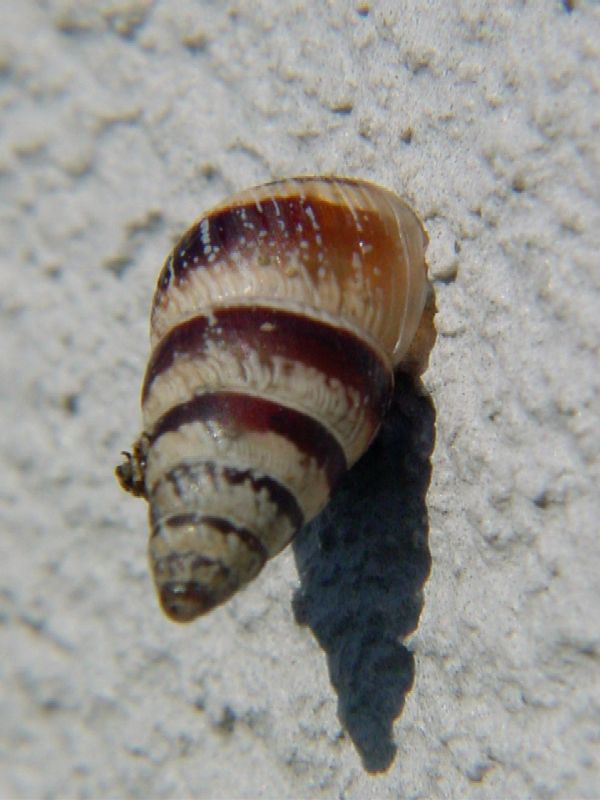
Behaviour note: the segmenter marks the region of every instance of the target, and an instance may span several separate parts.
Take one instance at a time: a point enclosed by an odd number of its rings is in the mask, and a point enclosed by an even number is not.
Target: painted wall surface
[[[600,5],[590,1],[350,0],[0,0],[0,653],[0,796],[91,798],[597,798],[600,793],[600,398]],[[144,504],[121,493],[112,471],[139,428],[139,388],[148,353],[148,309],[158,270],[173,242],[204,209],[245,186],[293,174],[343,174],[375,180],[406,197],[422,216],[430,236],[428,261],[437,299],[437,341],[424,377],[425,396],[403,385],[377,443],[347,478],[330,507],[248,588],[226,606],[186,628],[165,620],[157,606],[146,559],[147,525]]]

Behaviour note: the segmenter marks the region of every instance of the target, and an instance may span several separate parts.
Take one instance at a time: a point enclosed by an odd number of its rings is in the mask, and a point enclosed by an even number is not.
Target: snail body
[[[300,178],[275,182],[240,193],[208,212],[181,237],[160,272],[151,312],[151,355],[142,387],[143,433],[116,473],[124,488],[148,500],[150,509],[150,559],[162,608],[175,621],[188,621],[222,603],[259,573],[266,560],[280,552],[299,529],[322,509],[340,478],[363,454],[375,436],[392,395],[394,370],[407,359],[429,294],[424,259],[427,237],[413,210],[391,192],[364,181],[333,178]]]

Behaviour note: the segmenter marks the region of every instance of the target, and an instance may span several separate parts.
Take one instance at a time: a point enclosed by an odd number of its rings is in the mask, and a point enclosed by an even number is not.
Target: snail
[[[395,368],[413,368],[423,347],[419,330],[430,293],[424,257],[428,239],[412,208],[390,191],[363,180],[327,177],[280,180],[236,194],[208,212],[186,232],[172,250],[159,276],[151,311],[151,355],[142,385],[143,432],[115,472],[124,489],[148,500],[150,524],[149,556],[162,609],[173,621],[189,621],[223,603],[258,574],[265,563],[287,545],[301,526],[319,514],[341,477],[366,451],[376,434],[392,396]]]

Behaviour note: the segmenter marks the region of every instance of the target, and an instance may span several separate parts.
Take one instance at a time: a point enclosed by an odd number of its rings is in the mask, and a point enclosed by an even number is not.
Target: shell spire
[[[424,256],[428,236],[410,206],[390,191],[359,179],[298,178],[270,183],[235,195],[205,214],[178,241],[160,273],[151,311],[151,355],[142,387],[143,433],[116,473],[124,488],[148,500],[150,511],[150,559],[161,604],[169,618],[187,622],[221,604],[258,574],[265,562],[283,549],[299,528],[322,509],[342,475],[365,452],[379,428],[392,394],[394,369],[409,361],[429,293]]]

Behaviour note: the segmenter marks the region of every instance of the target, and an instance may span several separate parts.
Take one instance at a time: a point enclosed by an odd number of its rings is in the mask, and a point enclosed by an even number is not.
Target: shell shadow
[[[396,756],[392,725],[401,713],[415,677],[414,657],[401,641],[416,629],[423,605],[423,587],[430,571],[431,559],[428,547],[428,517],[425,501],[431,474],[430,458],[435,438],[435,412],[432,402],[409,377],[399,376],[393,405],[373,446],[347,475],[324,511],[295,538],[294,551],[301,583],[292,603],[297,623],[309,626],[326,653],[330,678],[338,696],[338,717],[360,754],[365,770],[371,773],[386,771]]]

